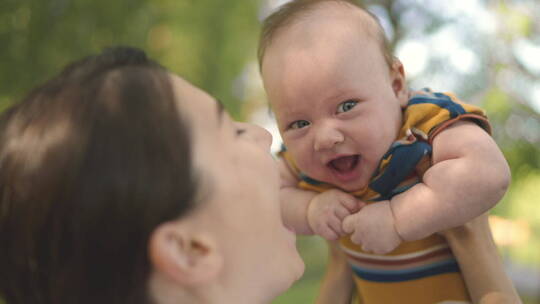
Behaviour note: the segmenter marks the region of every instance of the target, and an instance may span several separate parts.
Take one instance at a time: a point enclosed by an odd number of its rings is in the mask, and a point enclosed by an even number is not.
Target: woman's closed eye
[[[358,101],[354,100],[346,100],[338,105],[337,109],[337,113],[342,113],[350,111],[353,108],[358,104]]]
[[[245,133],[246,131],[246,129],[242,128],[237,128],[236,131],[236,135],[239,136]]]
[[[306,127],[310,125],[310,122],[306,120],[298,120],[293,122],[289,125],[290,130],[291,129],[300,129]]]

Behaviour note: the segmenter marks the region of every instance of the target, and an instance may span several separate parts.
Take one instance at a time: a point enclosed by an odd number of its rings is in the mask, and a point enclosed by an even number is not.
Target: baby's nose
[[[320,151],[330,149],[344,141],[344,137],[342,133],[334,127],[327,126],[319,129],[315,137],[314,147],[315,151]]]

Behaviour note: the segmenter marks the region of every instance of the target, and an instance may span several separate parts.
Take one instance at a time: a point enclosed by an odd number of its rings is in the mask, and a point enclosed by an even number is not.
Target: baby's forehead
[[[372,15],[360,8],[344,1],[323,1],[313,5],[302,12],[295,16],[291,16],[291,20],[280,29],[277,34],[278,36],[288,32],[299,31],[311,31],[315,33],[319,32],[330,24],[335,24],[336,20],[350,31],[365,37],[364,33],[373,38],[378,38],[379,32],[379,25]]]
[[[330,62],[334,61],[333,65],[335,66],[346,58],[352,58],[346,54],[354,53],[354,50],[365,49],[367,45],[377,46],[380,54],[380,42],[377,29],[378,23],[367,13],[356,7],[352,10],[343,4],[336,4],[331,1],[321,3],[317,8],[309,10],[292,23],[288,23],[278,31],[266,50],[265,63],[282,62],[287,65],[300,66],[298,60],[303,58],[307,61],[319,61]],[[291,69],[289,74],[299,69]]]

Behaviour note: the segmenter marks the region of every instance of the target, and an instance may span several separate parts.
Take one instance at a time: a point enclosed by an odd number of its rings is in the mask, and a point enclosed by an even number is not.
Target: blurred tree
[[[247,118],[263,94],[254,63],[260,13],[287,0],[128,0],[0,0],[0,110],[19,98],[32,87],[53,75],[66,63],[109,46],[121,44],[141,47],[166,66],[223,101],[237,119]],[[540,3],[535,0],[473,0],[469,1],[379,0],[362,0],[380,18],[398,55],[404,61],[411,87],[430,86],[437,90],[451,90],[467,101],[479,104],[486,109],[494,128],[494,137],[503,150],[512,168],[513,181],[509,194],[492,212],[505,217],[526,220],[532,232],[527,245],[510,248],[504,252],[519,262],[539,268],[540,234],[540,207],[538,203],[540,174],[540,43]],[[326,249],[314,240],[302,239],[303,257],[309,262],[305,280],[291,290],[292,298],[282,297],[275,303],[298,303],[313,300]],[[253,90],[253,81],[259,92],[246,94],[246,90]]]
[[[32,87],[50,77],[68,62],[113,45],[129,45],[142,48],[173,71],[177,72],[226,103],[234,116],[241,117],[242,101],[233,92],[233,83],[248,59],[254,57],[258,26],[258,1],[226,0],[219,1],[207,0],[120,0],[116,1],[94,0],[0,0],[0,109],[19,98]]]
[[[30,88],[55,73],[66,63],[111,44],[130,44],[141,46],[145,40],[146,32],[141,30],[145,25],[137,14],[143,6],[144,2],[140,0],[120,1],[84,1],[54,0],[48,1],[30,0],[24,1],[2,0],[0,7],[0,59],[0,97],[4,103],[9,99],[19,97]],[[139,26],[126,26],[133,23]],[[126,18],[120,17],[126,14]]]

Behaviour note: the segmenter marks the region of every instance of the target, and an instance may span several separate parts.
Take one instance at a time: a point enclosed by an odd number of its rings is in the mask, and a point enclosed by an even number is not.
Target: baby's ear
[[[394,58],[391,69],[391,74],[390,72],[392,89],[402,108],[406,107],[409,97],[408,88],[407,84],[404,70],[404,66],[398,58]]]
[[[203,233],[195,233],[190,228],[188,224],[180,221],[173,221],[164,223],[158,226],[151,235],[149,242],[149,255],[150,261],[155,271],[159,273],[170,281],[175,282],[181,286],[189,286],[202,285],[209,283],[217,277],[221,271],[223,266],[223,256],[218,252],[217,244],[210,236]]]

